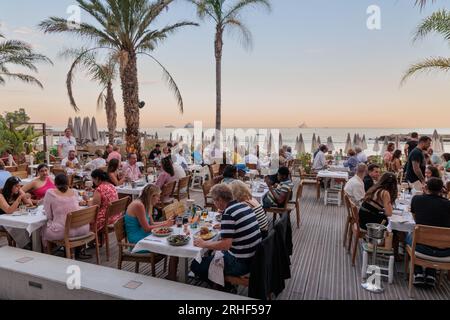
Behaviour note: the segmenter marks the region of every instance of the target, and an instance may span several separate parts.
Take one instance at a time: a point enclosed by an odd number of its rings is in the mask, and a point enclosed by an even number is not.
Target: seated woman
[[[115,186],[120,186],[124,184],[125,183],[126,177],[121,177],[119,174],[119,170],[120,164],[119,160],[115,159],[111,159],[108,164],[107,172],[109,179],[110,182]]]
[[[159,175],[157,180],[155,184],[160,188],[161,188],[166,184],[175,181],[175,173],[170,155],[169,157],[162,158],[161,163],[162,167],[162,171]]]
[[[48,175],[50,174],[48,166],[45,164],[40,164],[37,169],[38,177],[34,180],[23,187],[22,189],[24,192],[28,192],[32,194],[34,204],[40,204],[45,196],[48,190],[55,189],[55,185],[53,179]]]
[[[344,167],[349,168],[350,174],[350,176],[354,176],[356,172],[356,168],[359,162],[355,151],[351,149],[348,152],[348,160],[343,163]]]
[[[86,164],[86,167],[93,171],[97,169],[99,169],[106,166],[106,161],[103,157],[103,155],[104,155],[102,150],[96,150],[95,153],[95,159]]]
[[[158,223],[154,222],[154,216],[158,214],[158,213],[155,207],[160,201],[161,189],[154,185],[149,184],[143,189],[141,196],[130,204],[127,209],[125,216],[125,228],[129,244],[136,244],[143,239],[151,235],[153,229],[163,227],[170,227],[174,225],[174,220],[170,220]],[[176,275],[176,267],[178,262],[176,258],[171,259],[169,266],[169,278],[175,281]]]
[[[426,181],[427,181],[432,178],[441,178],[441,175],[438,168],[433,166],[427,166],[425,173],[425,175]]]
[[[49,190],[46,194],[44,200],[44,205],[45,213],[48,219],[47,223],[42,230],[42,236],[43,246],[47,249],[47,241],[63,240],[64,238],[66,218],[69,213],[80,210],[78,199],[78,194],[74,190],[69,188],[69,183],[67,175],[61,174],[55,178],[56,189]],[[89,233],[89,224],[76,229],[70,230],[69,237],[78,237],[83,236]],[[76,256],[80,258],[84,258],[77,250]]]
[[[264,239],[268,233],[269,225],[267,215],[264,209],[260,203],[252,197],[251,191],[249,187],[242,181],[236,180],[230,184],[233,195],[234,200],[240,203],[245,204],[251,208],[255,214],[260,228],[261,233]]]
[[[393,212],[393,205],[397,199],[398,193],[397,179],[395,174],[389,172],[384,174],[376,184],[367,192],[360,209],[359,216],[360,228],[366,231],[366,225],[370,223],[387,224],[388,220],[388,217],[392,216]]]
[[[21,188],[19,179],[15,177],[9,177],[5,183],[2,193],[0,193],[0,215],[7,214],[12,214],[16,212],[19,208],[21,204],[32,206],[31,196],[25,193]],[[27,231],[23,229],[7,228],[7,230],[10,235],[14,240],[19,248],[23,248],[30,243],[30,239]]]
[[[236,167],[233,165],[228,165],[224,170],[222,177],[223,177],[222,182],[220,183],[226,184],[230,184],[236,180],[237,180],[238,176],[238,172]]]
[[[396,150],[393,154],[393,156],[390,165],[390,170],[395,173],[398,174],[401,170],[403,167],[401,159],[402,153],[402,151],[400,150]]]
[[[96,188],[94,194],[92,202],[88,205],[97,205],[99,209],[97,217],[97,232],[102,229],[107,225],[114,224],[121,216],[110,217],[110,221],[106,221],[106,213],[108,208],[110,204],[118,199],[118,194],[115,187],[109,180],[108,174],[101,169],[97,169],[91,173],[92,180]],[[104,241],[100,241],[101,243]]]

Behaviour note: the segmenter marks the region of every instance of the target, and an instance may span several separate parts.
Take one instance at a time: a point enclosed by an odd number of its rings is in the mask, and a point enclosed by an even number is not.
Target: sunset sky
[[[450,127],[450,79],[444,74],[423,75],[400,87],[400,79],[408,65],[430,56],[450,56],[449,45],[440,36],[432,36],[424,41],[412,43],[413,32],[421,19],[443,6],[443,1],[430,5],[422,12],[413,5],[414,0],[272,0],[273,10],[269,15],[265,10],[247,11],[244,17],[254,36],[254,46],[252,51],[244,50],[236,37],[227,36],[225,40],[223,68],[223,126],[244,127],[295,127],[304,122],[313,127]],[[208,20],[199,27],[189,27],[180,31],[161,44],[154,54],[172,73],[182,92],[185,104],[185,115],[179,115],[175,100],[162,80],[160,71],[151,61],[144,58],[139,62],[140,98],[148,104],[141,114],[141,127],[146,128],[185,124],[200,119],[208,126],[215,123],[215,66],[213,50],[214,28]],[[24,107],[34,121],[43,121],[54,126],[64,126],[69,116],[76,116],[69,104],[65,86],[65,79],[70,63],[57,57],[62,49],[80,46],[85,43],[67,35],[45,35],[36,28],[39,22],[50,16],[67,17],[66,10],[75,1],[67,0],[2,0],[0,4],[0,32],[10,39],[18,39],[31,43],[37,51],[45,54],[55,62],[54,66],[41,66],[38,78],[46,85],[44,90],[16,82],[9,82],[0,88],[0,113]],[[96,116],[100,127],[104,127],[106,122],[104,112],[96,112],[96,100],[100,88],[80,75],[76,78],[75,96],[81,109],[80,116]],[[185,19],[198,21],[193,7],[182,0],[178,0],[158,22],[159,26]],[[374,4],[381,7],[382,30],[372,32],[366,28],[367,7]],[[123,110],[120,88],[117,84],[115,91],[119,112],[119,125],[123,126]],[[91,21],[89,17],[82,16],[83,21]]]

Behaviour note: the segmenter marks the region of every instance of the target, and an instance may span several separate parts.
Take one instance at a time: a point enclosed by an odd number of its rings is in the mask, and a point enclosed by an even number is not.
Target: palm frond
[[[450,12],[444,9],[435,12],[430,16],[424,19],[415,32],[414,41],[425,38],[429,33],[435,32],[440,34],[448,41],[450,41]]]
[[[425,7],[427,3],[431,1],[433,3],[437,1],[435,0],[416,0],[415,3],[415,5],[420,7],[421,10]]]
[[[446,72],[450,71],[450,58],[440,57],[432,57],[420,62],[415,64],[410,67],[405,73],[401,81],[401,85],[404,85],[407,81],[409,79],[413,76],[419,73],[429,73],[435,71],[441,71]]]
[[[234,19],[228,18],[225,25],[227,25],[232,28],[228,28],[232,33],[234,29],[238,30],[241,37],[241,43],[245,49],[250,50],[253,46],[252,34],[251,33],[249,29],[240,21],[236,19]]]
[[[239,0],[225,15],[224,20],[231,19],[235,19],[235,18],[239,13],[241,11],[245,8],[253,6],[254,7],[263,7],[268,10],[269,13],[271,10],[271,5],[269,0]]]
[[[153,56],[145,52],[139,52],[139,54],[141,54],[145,55],[149,57],[157,63],[161,68],[163,72],[163,76],[167,83],[170,89],[176,98],[180,113],[184,113],[184,105],[182,96],[180,91],[175,81],[171,75],[168,71],[159,60],[158,60]]]
[[[0,77],[6,76],[7,77],[12,79],[13,80],[18,80],[24,82],[28,84],[32,84],[36,85],[42,89],[43,89],[43,86],[41,82],[36,78],[32,76],[20,73],[0,73]],[[0,81],[1,84],[3,82],[1,81]]]

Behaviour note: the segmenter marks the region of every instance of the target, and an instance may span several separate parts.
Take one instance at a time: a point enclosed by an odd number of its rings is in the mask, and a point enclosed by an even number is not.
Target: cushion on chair
[[[446,263],[450,263],[450,256],[448,257],[439,257],[429,256],[416,251],[416,257],[420,259],[436,262]]]
[[[82,236],[70,238],[69,239],[70,242],[80,241],[93,237],[95,237],[95,234],[93,232],[89,232],[88,234]]]

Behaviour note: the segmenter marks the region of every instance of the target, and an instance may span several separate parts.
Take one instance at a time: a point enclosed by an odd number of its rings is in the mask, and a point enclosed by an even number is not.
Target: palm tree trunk
[[[135,153],[140,156],[141,149],[139,127],[140,127],[139,108],[139,93],[137,71],[137,54],[133,51],[129,52],[124,50],[121,52],[120,63],[120,69],[124,108],[126,127],[126,131],[127,153]]]
[[[223,41],[223,29],[221,25],[218,25],[216,30],[215,47],[216,69],[216,136],[215,141],[217,146],[219,142],[219,133],[221,129],[222,123],[221,115],[222,103],[222,90],[221,86],[222,70],[222,63]]]
[[[109,82],[107,88],[107,94],[105,104],[106,114],[107,118],[107,122],[109,137],[109,143],[113,145],[117,126],[117,117],[116,104],[113,91],[112,84],[113,83]]]

